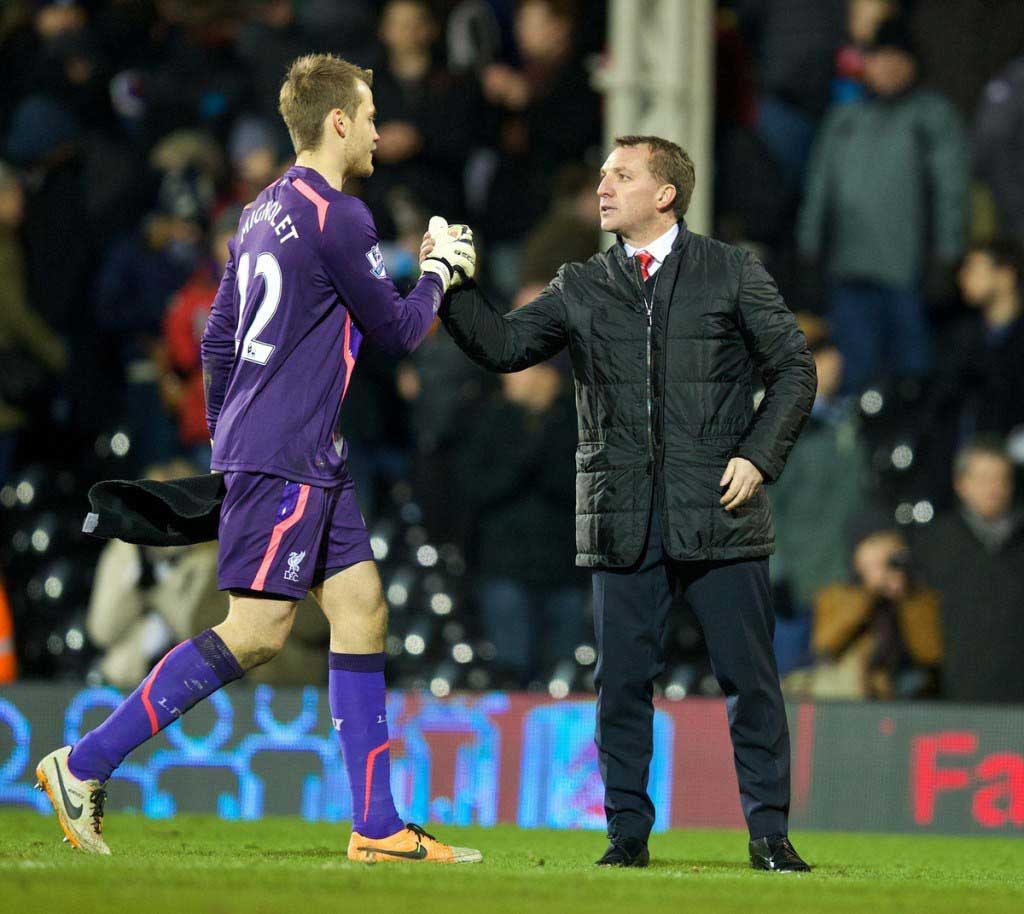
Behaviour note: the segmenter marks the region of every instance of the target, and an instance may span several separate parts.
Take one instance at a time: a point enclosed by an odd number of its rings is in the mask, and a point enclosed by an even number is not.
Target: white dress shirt
[[[670,253],[680,229],[678,223],[674,223],[665,233],[647,245],[640,249],[624,243],[625,251],[631,259],[640,251],[646,251],[654,257],[654,261],[650,265],[648,269],[648,275],[653,276]]]

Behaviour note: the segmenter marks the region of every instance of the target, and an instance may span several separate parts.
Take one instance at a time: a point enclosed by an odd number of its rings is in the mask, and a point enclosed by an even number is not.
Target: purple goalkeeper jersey
[[[427,273],[404,300],[387,277],[373,219],[364,202],[332,188],[316,170],[294,166],[244,210],[236,234],[229,243],[229,259],[203,336],[201,351],[206,384],[207,423],[214,442],[212,466],[215,470],[257,472],[320,486],[333,485],[344,477],[347,448],[340,430],[340,412],[364,337],[391,354],[402,355],[415,349],[429,331],[444,294],[440,279]]]

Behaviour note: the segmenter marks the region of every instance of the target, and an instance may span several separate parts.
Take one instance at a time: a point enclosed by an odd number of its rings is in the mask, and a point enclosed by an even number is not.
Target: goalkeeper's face
[[[348,122],[345,140],[346,157],[348,162],[347,174],[362,178],[369,177],[374,172],[373,157],[379,138],[375,125],[376,112],[371,89],[360,80],[357,85],[357,91],[360,101],[355,116]]]
[[[601,229],[606,232],[619,234],[626,238],[634,238],[659,218],[659,203],[664,195],[664,190],[649,169],[650,148],[645,144],[630,147],[622,146],[613,149],[601,169],[601,179],[597,192],[599,199]]]

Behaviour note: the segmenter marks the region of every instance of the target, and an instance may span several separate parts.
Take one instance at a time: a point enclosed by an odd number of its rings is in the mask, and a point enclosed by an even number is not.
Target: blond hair
[[[355,116],[359,103],[357,84],[360,80],[372,88],[373,71],[361,68],[339,57],[328,54],[309,54],[296,59],[290,66],[279,96],[279,110],[289,131],[296,153],[318,148],[322,138],[323,121],[331,110],[340,109],[351,118]]]
[[[655,180],[662,184],[671,184],[677,189],[673,207],[677,219],[682,219],[687,212],[695,184],[695,171],[693,163],[688,154],[677,144],[661,137],[646,135],[630,135],[615,138],[614,143],[615,147],[633,147],[646,144],[650,150],[648,167]]]

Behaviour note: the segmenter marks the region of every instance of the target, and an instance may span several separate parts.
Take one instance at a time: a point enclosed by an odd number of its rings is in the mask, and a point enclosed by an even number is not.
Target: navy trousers
[[[647,789],[653,746],[653,682],[664,670],[662,647],[664,629],[674,595],[685,598],[702,627],[714,673],[725,695],[742,808],[752,838],[787,833],[790,792],[790,745],[788,728],[773,649],[774,615],[771,601],[767,558],[732,561],[674,562],[665,554],[656,512],[652,519],[646,550],[638,564],[626,570],[602,570],[593,572],[594,609],[598,659],[595,681],[598,693],[596,735],[609,835],[647,840],[656,814]]]

